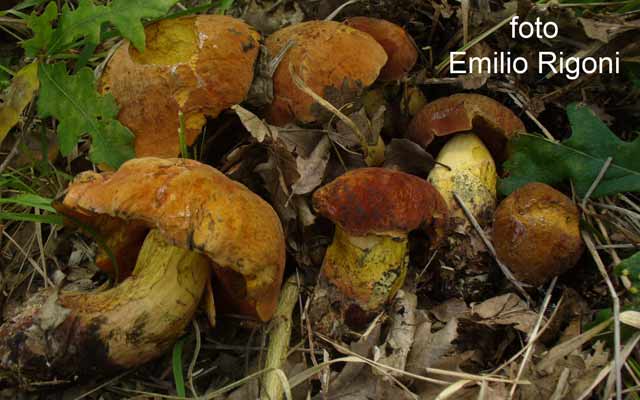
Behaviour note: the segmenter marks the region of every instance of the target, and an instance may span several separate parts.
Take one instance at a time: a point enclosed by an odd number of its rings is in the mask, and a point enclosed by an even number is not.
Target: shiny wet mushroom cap
[[[179,113],[183,113],[186,141],[189,146],[200,133],[207,117],[215,117],[222,111],[243,101],[247,95],[254,76],[254,65],[259,49],[260,35],[241,20],[221,15],[200,15],[188,17],[162,20],[145,27],[146,47],[145,52],[140,52],[127,40],[117,49],[108,63],[99,85],[101,92],[113,94],[120,108],[118,119],[135,134],[135,156],[176,157],[179,153]]]
[[[292,45],[285,53],[274,75],[274,99],[267,109],[267,118],[272,124],[281,125],[295,121],[310,123],[316,121],[317,117],[314,107],[315,101],[296,86],[290,72],[290,66],[306,85],[317,94],[325,98],[332,91],[342,91],[345,86],[350,90],[355,90],[369,86],[375,81],[387,60],[387,56],[384,50],[373,37],[368,34],[341,23],[330,21],[310,21],[286,27],[275,32],[267,38],[265,44],[272,57],[276,55],[291,41]]]

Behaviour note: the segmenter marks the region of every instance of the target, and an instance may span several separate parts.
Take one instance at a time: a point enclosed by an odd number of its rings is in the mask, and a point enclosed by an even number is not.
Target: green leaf
[[[52,205],[52,200],[38,195],[28,193],[24,193],[13,197],[5,198],[0,198],[0,204],[15,204],[20,205],[26,207],[30,207],[37,208],[54,213],[56,212]]]
[[[33,37],[23,42],[22,45],[25,50],[26,57],[36,57],[40,52],[45,50],[52,39],[54,30],[51,24],[57,18],[58,10],[55,2],[50,2],[41,15],[37,15],[35,11],[27,18],[27,26],[33,31]]]
[[[617,137],[586,105],[574,103],[566,107],[573,135],[562,143],[551,142],[538,135],[524,134],[517,137],[511,143],[511,157],[503,165],[509,176],[500,182],[500,192],[507,195],[528,182],[541,182],[553,185],[569,180],[573,182],[578,196],[584,197],[599,173],[608,157],[613,157],[612,163],[592,195],[594,198],[626,191],[640,191],[640,137],[632,142],[624,141]]]
[[[63,217],[59,215],[42,215],[23,213],[12,213],[0,212],[0,221],[6,220],[11,221],[33,222],[37,222],[49,224],[54,225],[63,225]]]
[[[100,33],[102,24],[108,20],[110,15],[109,7],[100,5],[95,5],[92,0],[80,0],[78,7],[72,11],[69,6],[65,4],[62,11],[58,26],[48,47],[48,54],[54,54],[65,49],[79,39],[85,36],[90,44],[97,44],[100,40]]]
[[[177,395],[181,397],[185,397],[186,395],[182,362],[183,347],[185,339],[185,336],[176,342],[173,348],[172,355],[172,367],[174,379]]]
[[[68,76],[65,65],[61,64],[40,65],[39,73],[41,88],[38,103],[38,112],[41,117],[54,117],[59,121],[58,132],[61,153],[68,156],[82,135],[86,133],[90,135],[92,139],[91,160],[97,163],[103,162],[115,168],[125,161],[135,156],[132,145],[133,134],[116,119],[118,108],[116,103],[111,95],[101,96],[96,90],[93,73],[90,68],[82,68],[77,74]]]
[[[120,32],[125,37],[130,40],[139,51],[144,51],[145,47],[144,25],[139,21],[144,18],[158,18],[164,16],[172,6],[176,4],[178,0],[114,0],[111,4],[111,14],[110,18],[111,22]]]

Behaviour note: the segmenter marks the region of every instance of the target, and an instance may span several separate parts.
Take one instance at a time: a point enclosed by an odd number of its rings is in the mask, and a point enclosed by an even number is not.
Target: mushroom
[[[446,143],[437,156],[435,165],[429,174],[428,180],[441,194],[449,207],[451,231],[438,254],[437,262],[450,268],[440,270],[442,278],[452,284],[444,286],[455,289],[455,295],[469,301],[476,301],[486,297],[487,290],[492,288],[493,280],[489,278],[491,259],[484,246],[480,245],[481,240],[454,195],[458,196],[483,229],[490,226],[496,205],[496,189],[497,173],[495,163],[489,151],[477,135],[470,133],[455,134]]]
[[[384,81],[390,81],[399,80],[405,78],[411,70],[417,61],[418,55],[416,48],[412,39],[403,28],[387,20],[361,16],[346,19],[345,24],[369,34],[383,47],[388,57],[388,61],[381,70],[379,78]]]
[[[512,111],[498,102],[486,96],[475,94],[464,93],[438,99],[425,105],[412,120],[409,126],[408,137],[425,148],[437,137],[444,136],[459,132],[471,131],[479,136],[489,149],[496,159],[501,160],[505,158],[505,148],[507,141],[525,129],[523,123]]]
[[[565,272],[575,266],[581,255],[584,247],[580,233],[578,209],[572,201],[562,193],[543,183],[529,183],[516,190],[501,202],[495,213],[493,225],[493,241],[497,256],[511,271],[518,280],[534,285],[540,285],[552,278]]]
[[[329,304],[340,303],[341,313],[347,325],[357,326],[364,322],[394,296],[398,289],[403,285],[408,263],[408,233],[423,226],[429,234],[432,249],[444,239],[447,225],[448,211],[444,198],[429,183],[415,176],[397,171],[380,168],[362,168],[350,171],[317,190],[312,197],[315,210],[336,224],[334,239],[326,252],[320,274],[320,287],[329,287]],[[319,318],[319,329],[328,331],[334,319],[331,315]]]
[[[152,229],[143,244],[132,275],[119,285],[106,291],[83,293],[64,292],[47,296],[43,294],[0,327],[0,367],[30,378],[68,378],[76,375],[133,367],[155,358],[169,348],[192,318],[213,269],[219,296],[244,313],[268,321],[274,313],[284,270],[285,254],[284,236],[277,214],[266,202],[243,186],[211,167],[192,160],[176,159],[141,158],[127,161],[114,173],[84,172],[73,181],[64,200],[65,206],[99,222],[103,215],[143,224]]]
[[[348,90],[355,91],[371,85],[376,79],[387,60],[387,56],[383,48],[369,34],[340,23],[332,21],[311,21],[297,24],[278,30],[267,38],[265,43],[270,55],[277,55],[289,42],[293,43],[284,55],[273,77],[274,100],[267,108],[267,120],[274,125],[282,125],[296,120],[303,123],[311,123],[316,121],[318,104],[311,97],[296,86],[290,72],[290,65],[310,89],[317,94],[326,98],[328,94]]]
[[[127,41],[117,49],[108,63],[99,85],[101,92],[113,94],[120,108],[118,119],[135,134],[135,152],[137,157],[151,156],[174,157],[179,154],[179,142],[180,112],[184,117],[184,132],[186,143],[190,146],[200,133],[206,117],[215,117],[222,111],[244,100],[247,95],[253,79],[255,61],[258,54],[260,35],[244,22],[231,17],[219,15],[200,15],[196,16],[162,20],[145,27],[146,51],[140,52]]]

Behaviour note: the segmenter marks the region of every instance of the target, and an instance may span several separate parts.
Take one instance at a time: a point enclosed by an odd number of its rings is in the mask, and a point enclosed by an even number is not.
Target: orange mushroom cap
[[[346,173],[316,191],[313,196],[313,206],[319,213],[333,221],[349,234],[355,236],[363,236],[371,234],[407,233],[424,225],[429,234],[432,247],[437,246],[445,236],[448,222],[448,208],[442,196],[430,183],[416,176],[393,170],[372,167],[353,170]]]
[[[190,146],[200,133],[206,116],[215,117],[222,111],[243,101],[247,95],[253,79],[255,62],[258,52],[260,35],[244,22],[231,17],[219,15],[200,15],[189,17],[163,20],[145,27],[146,49],[142,54],[127,41],[113,54],[100,81],[100,91],[112,93],[120,107],[119,120],[135,134],[135,151],[137,156],[176,157],[179,153],[179,111],[184,114],[186,143]]]
[[[436,136],[444,136],[458,132],[472,131],[481,137],[494,156],[502,155],[506,142],[518,133],[525,131],[524,124],[511,110],[493,99],[482,95],[466,93],[462,93],[438,99],[425,105],[411,121],[408,134],[409,138],[424,147],[428,146]]]
[[[284,270],[285,258],[284,234],[278,216],[268,203],[239,183],[231,180],[212,167],[192,160],[178,159],[140,158],[127,161],[114,173],[84,172],[73,181],[63,202],[65,206],[91,216],[107,215],[143,223],[149,227],[159,229],[173,245],[190,249],[207,255],[214,262],[214,271],[225,271],[217,275],[222,284],[234,298],[230,301],[242,310],[256,316],[265,321],[271,318],[276,307]]]
[[[268,37],[265,44],[271,56],[278,54],[290,40],[294,43],[282,59],[273,77],[274,83],[274,99],[267,110],[267,118],[271,124],[280,125],[297,120],[304,123],[310,123],[317,120],[312,108],[314,100],[295,85],[289,70],[290,63],[296,73],[309,88],[324,98],[326,89],[341,89],[345,81],[350,88],[366,87],[374,82],[387,59],[384,49],[368,34],[335,21],[309,21],[280,29]]]
[[[347,19],[345,24],[369,34],[383,47],[388,57],[388,61],[381,70],[379,78],[385,81],[399,80],[405,77],[411,70],[417,61],[418,55],[416,48],[412,40],[406,31],[400,26],[386,20],[367,17],[360,16]]]

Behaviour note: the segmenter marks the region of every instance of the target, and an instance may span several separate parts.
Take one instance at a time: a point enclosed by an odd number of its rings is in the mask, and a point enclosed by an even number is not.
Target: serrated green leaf
[[[503,165],[509,176],[500,182],[500,192],[507,195],[528,182],[542,182],[552,185],[571,180],[579,197],[584,197],[601,170],[608,157],[614,157],[611,165],[591,196],[595,198],[626,191],[640,191],[640,137],[632,142],[621,141],[586,105],[573,103],[567,107],[567,113],[573,133],[570,138],[561,143],[551,142],[538,135],[524,134],[514,139],[511,144],[511,158]]]
[[[57,18],[58,10],[55,2],[50,2],[41,15],[37,15],[35,11],[31,14],[27,20],[27,26],[33,31],[33,37],[23,42],[22,45],[25,50],[26,57],[34,57],[46,49],[52,39],[54,30],[51,23]]]
[[[58,132],[61,153],[68,156],[83,134],[89,134],[92,139],[91,159],[95,162],[104,162],[116,169],[125,160],[135,157],[132,146],[133,134],[116,119],[118,107],[112,95],[100,95],[96,90],[93,72],[88,68],[82,68],[77,74],[69,76],[64,64],[52,64],[50,65],[41,65],[39,74],[41,85],[40,95],[38,99],[38,112],[41,117],[54,117],[59,121]]]
[[[108,20],[110,16],[110,11],[109,7],[100,5],[95,5],[92,0],[80,0],[78,7],[74,11],[66,4],[63,6],[58,27],[55,31],[51,40],[48,46],[48,54],[54,54],[66,48],[79,39],[85,37],[90,44],[97,44],[100,40],[100,33],[102,24]]]
[[[113,25],[118,29],[122,36],[130,40],[139,51],[144,51],[145,45],[144,27],[140,20],[144,18],[158,18],[164,16],[172,6],[176,4],[178,0],[114,0],[111,4],[111,13],[110,20]]]

